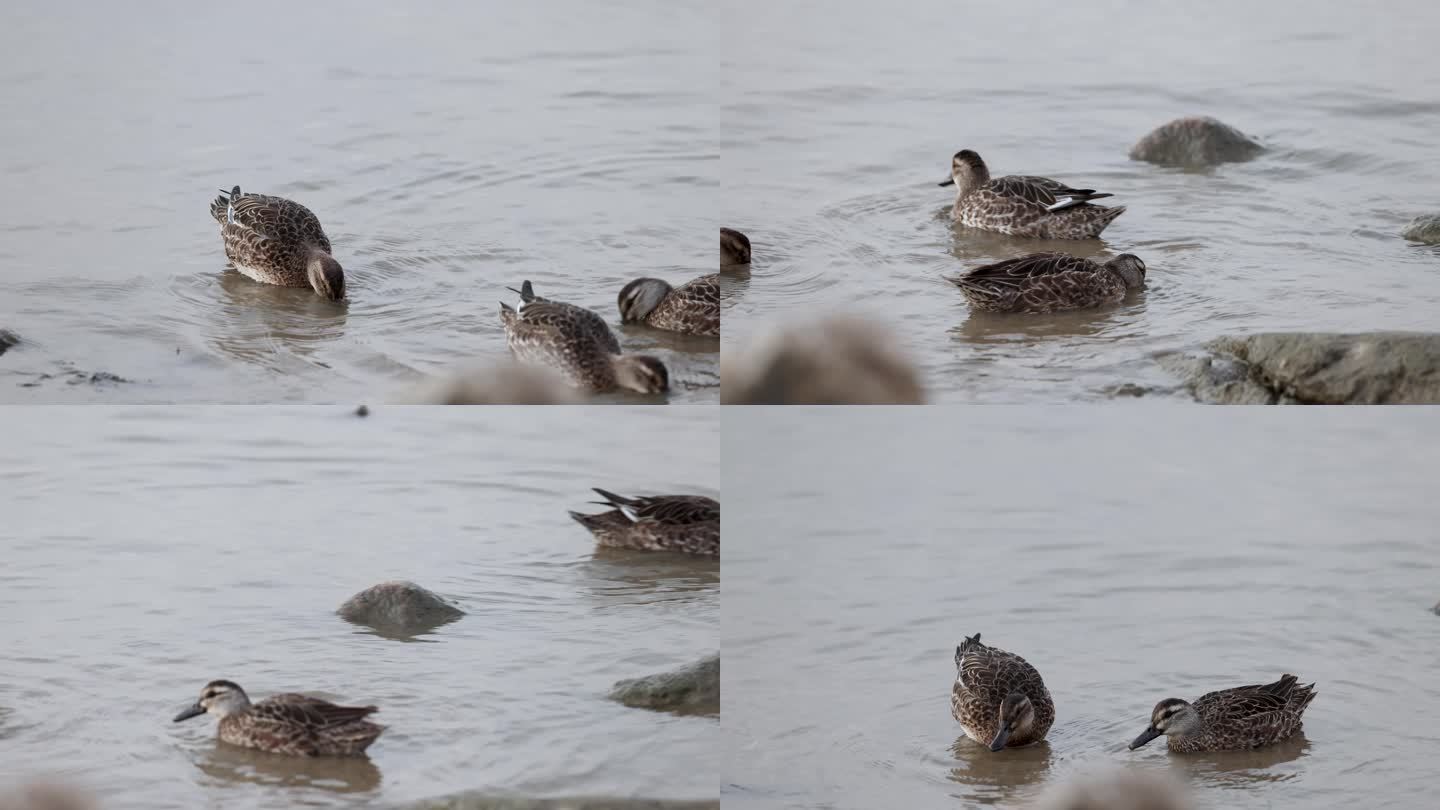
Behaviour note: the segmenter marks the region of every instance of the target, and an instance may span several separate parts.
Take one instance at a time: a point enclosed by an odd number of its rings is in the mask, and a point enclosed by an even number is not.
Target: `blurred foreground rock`
[[[554,799],[535,799],[489,796],[477,794],[463,794],[455,797],[429,800],[404,806],[404,810],[718,810],[720,804],[718,800],[700,801],[588,798]]]
[[[1440,215],[1427,215],[1414,218],[1404,229],[1401,235],[1407,240],[1429,244],[1440,244]]]
[[[722,359],[721,398],[723,404],[781,405],[898,404],[923,404],[925,395],[916,368],[901,352],[890,332],[875,323],[852,315],[832,315],[816,320],[790,324],[757,335],[737,353],[727,352]]]
[[[1157,128],[1146,135],[1131,148],[1129,155],[1131,159],[1169,166],[1197,168],[1211,166],[1227,162],[1240,162],[1252,159],[1265,150],[1258,142],[1236,129],[1210,117],[1196,116],[1175,119]]]
[[[1045,792],[1032,806],[1031,810],[1188,810],[1192,807],[1182,787],[1172,779],[1164,775],[1134,770],[1115,770],[1071,780]]]
[[[55,783],[37,781],[17,787],[9,788],[0,787],[0,810],[94,810],[98,806],[92,797],[80,790]]]
[[[684,668],[640,678],[623,680],[616,683],[610,694],[611,698],[627,706],[685,713],[715,714],[720,712],[720,659],[717,653]]]
[[[585,399],[579,391],[568,385],[558,373],[544,368],[507,362],[500,362],[486,366],[475,366],[454,370],[422,382],[396,399],[399,404],[474,405],[530,404],[537,405],[558,404],[583,404]]]
[[[1352,334],[1320,333],[1265,333],[1242,337],[1221,338],[1206,346],[1221,358],[1187,366],[1181,361],[1162,358],[1162,363],[1184,378],[1188,386],[1204,401],[1225,404],[1253,404],[1257,402],[1316,404],[1440,404],[1440,334],[1426,333],[1377,332]]]
[[[371,587],[354,595],[336,611],[346,621],[370,627],[384,635],[399,636],[417,635],[454,621],[465,615],[463,611],[448,600],[412,582],[406,581],[389,581]]]

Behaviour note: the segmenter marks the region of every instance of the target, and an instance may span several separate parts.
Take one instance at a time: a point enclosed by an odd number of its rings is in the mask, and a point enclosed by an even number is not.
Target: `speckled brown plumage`
[[[973,308],[981,311],[1020,313],[1043,313],[1094,307],[1121,302],[1130,291],[1144,288],[1146,267],[1140,259],[1132,254],[1122,254],[1104,264],[1087,259],[1059,253],[1035,253],[979,267],[950,280],[958,286]]]
[[[208,712],[219,716],[218,733],[220,740],[228,744],[291,756],[361,756],[385,728],[363,719],[378,710],[375,706],[356,707],[340,706],[321,699],[295,693],[282,693],[252,704],[239,685],[225,679],[208,683],[196,704],[175,718],[177,722]]]
[[[1020,656],[982,644],[978,633],[972,637],[967,637],[956,650],[957,679],[952,689],[952,713],[968,737],[987,746],[992,744],[1001,730],[1002,707],[1012,694],[1027,697],[1033,713],[1026,723],[1014,729],[1003,742],[1004,747],[1018,747],[1034,743],[1044,739],[1055,718],[1053,701],[1038,671]]]
[[[326,297],[338,300],[345,296],[343,272],[331,254],[331,244],[316,216],[305,206],[286,198],[242,192],[238,185],[229,192],[223,192],[211,202],[210,213],[220,226],[226,255],[241,273],[263,283],[293,287],[310,287]]]
[[[627,284],[618,295],[617,302],[623,323],[641,323],[657,329],[681,333],[705,336],[719,336],[721,327],[719,297],[719,273],[699,277],[677,288],[660,279],[648,278],[637,279]]]
[[[1160,701],[1152,711],[1151,724],[1129,747],[1135,749],[1164,733],[1170,751],[1180,753],[1253,749],[1282,741],[1302,729],[1302,715],[1315,696],[1314,684],[1299,685],[1297,675],[1285,674],[1276,682],[1260,685],[1250,685],[1208,693],[1192,703],[1173,698]]]
[[[751,263],[752,250],[750,241],[745,234],[729,228],[720,227],[720,267],[744,265]]]
[[[627,498],[595,487],[595,490],[605,501],[595,503],[611,507],[610,511],[589,515],[571,511],[570,516],[591,532],[600,546],[640,550],[673,551],[718,557],[720,545],[720,506],[716,500],[704,496],[672,495]]]
[[[1094,239],[1126,208],[1094,205],[1089,201],[1114,196],[1091,189],[1078,189],[1048,178],[1032,176],[1006,176],[992,179],[985,163],[973,150],[962,150],[953,157],[951,177],[940,186],[955,185],[957,193],[952,218],[964,225],[1014,236],[1048,239]]]
[[[506,330],[508,346],[518,361],[551,367],[559,371],[572,386],[596,392],[608,391],[621,387],[645,393],[660,393],[668,390],[668,371],[658,359],[644,355],[625,355],[612,331],[601,316],[583,307],[545,299],[535,295],[530,281],[525,281],[520,291],[521,303],[516,309],[501,302],[501,318]]]

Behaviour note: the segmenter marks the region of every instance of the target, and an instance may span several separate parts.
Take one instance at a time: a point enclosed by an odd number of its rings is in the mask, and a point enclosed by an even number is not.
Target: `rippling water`
[[[1185,396],[1153,360],[1157,352],[1192,349],[1217,336],[1264,330],[1433,329],[1440,298],[1440,254],[1397,237],[1411,216],[1434,212],[1440,173],[1430,148],[1440,117],[1431,79],[1439,68],[1440,14],[1428,3],[1400,2],[1380,11],[1336,1],[1262,3],[1106,2],[1079,4],[832,3],[743,0],[732,14],[722,69],[723,222],[750,234],[757,258],[744,291],[724,302],[725,342],[741,343],[765,322],[841,306],[890,320],[940,401],[1046,401],[1099,399],[1139,386],[1155,395]],[[1040,174],[1113,193],[1128,210],[1095,242],[1035,242],[952,228],[947,218],[954,195],[936,187],[960,148],[978,149],[996,174]],[[1135,252],[1149,265],[1149,293],[1120,307],[1079,315],[1004,317],[972,315],[947,277],[985,262],[1057,247],[1083,255]],[[1142,134],[1173,117],[1211,114],[1263,139],[1271,152],[1254,162],[1192,174],[1129,161],[1125,153]]]
[[[1318,411],[1272,419],[1252,410],[1244,419],[1170,410],[1137,421],[1135,411],[1098,413],[1054,408],[949,411],[845,410],[820,421],[801,411],[726,413],[725,683],[724,806],[742,808],[1021,807],[1045,785],[1106,764],[1173,770],[1191,784],[1205,809],[1410,808],[1430,805],[1440,714],[1433,673],[1440,662],[1440,621],[1429,609],[1440,595],[1433,482],[1439,473],[1434,414]],[[1157,700],[1276,679],[1284,671],[1318,683],[1301,738],[1254,752],[1171,757],[1159,742],[1127,752]],[[1057,719],[1044,746],[995,754],[963,737],[948,708],[955,644],[973,632],[1035,664],[1056,699]]]
[[[18,775],[60,772],[102,791],[110,808],[381,806],[466,789],[514,790],[526,794],[604,794],[713,798],[719,778],[717,719],[628,709],[604,698],[614,681],[688,664],[718,647],[719,565],[664,555],[600,553],[566,511],[584,507],[593,485],[619,490],[717,492],[718,424],[680,411],[607,410],[602,430],[579,409],[488,409],[484,419],[425,409],[381,409],[363,421],[335,409],[291,409],[248,424],[253,408],[8,409],[0,423],[0,550],[0,784]],[[314,690],[336,701],[377,704],[387,730],[362,761],[295,760],[216,745],[213,719],[170,723],[207,680],[233,678],[254,694]],[[383,637],[335,617],[337,606],[356,591],[393,577],[412,579],[459,602],[467,617],[407,641]]]
[[[709,29],[699,3],[517,4],[434,3],[412,8],[379,2],[176,6],[144,0],[121,8],[67,2],[11,8],[0,31],[0,171],[0,325],[27,340],[0,364],[0,401],[336,401],[390,391],[426,374],[505,351],[497,304],[527,277],[543,295],[591,307],[618,324],[615,297],[629,279],[653,275],[679,283],[714,269],[715,60],[695,47]],[[208,204],[218,190],[238,183],[248,189],[294,197],[318,213],[347,272],[349,305],[326,303],[308,291],[258,285],[227,267]],[[676,401],[718,399],[718,341],[679,341],[647,331],[629,330],[620,336],[628,351],[654,351],[671,366]]]

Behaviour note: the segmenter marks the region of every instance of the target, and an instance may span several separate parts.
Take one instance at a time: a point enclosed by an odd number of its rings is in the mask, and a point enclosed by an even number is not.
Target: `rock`
[[[1237,338],[1222,338],[1209,344],[1210,349],[1233,358],[1242,366],[1249,381],[1272,393],[1277,401],[1310,404],[1440,404],[1440,333],[1376,333],[1350,334],[1316,333],[1265,333]],[[1248,386],[1240,386],[1247,396],[1254,390]]]
[[[359,418],[364,418],[369,416],[370,412],[368,406],[364,404],[360,404],[354,412],[354,415]]]
[[[1432,609],[1435,614],[1440,615],[1440,603],[1437,603],[1433,609]]]
[[[1129,153],[1131,159],[1169,166],[1194,167],[1205,167],[1227,162],[1240,162],[1252,159],[1264,151],[1264,147],[1238,130],[1210,117],[1183,117],[1171,121],[1150,132],[1132,147]]]
[[[1440,244],[1440,215],[1427,215],[1417,217],[1410,222],[1401,233],[1402,237],[1411,241],[1429,244]]]
[[[5,329],[0,329],[0,355],[2,355],[8,350],[21,342],[19,336],[13,332]]]
[[[615,683],[609,697],[627,706],[692,714],[718,714],[720,709],[720,660],[717,654],[681,669],[640,678],[623,680]]]
[[[812,322],[789,325],[761,334],[735,356],[727,353],[722,357],[721,396],[723,404],[923,404],[925,395],[916,369],[895,345],[888,331],[867,320],[849,315],[833,315]]]
[[[641,799],[601,798],[555,798],[537,799],[476,794],[462,794],[454,797],[427,800],[405,806],[405,810],[720,810],[719,800],[701,800],[697,801]]]
[[[1168,775],[1142,771],[1118,769],[1070,780],[1047,791],[1031,806],[1032,810],[1189,810],[1192,806],[1182,786]]]
[[[97,807],[93,798],[84,792],[70,787],[48,782],[32,782],[12,790],[0,790],[0,810],[92,810]]]
[[[1281,400],[1278,395],[1250,378],[1248,367],[1232,358],[1174,353],[1157,357],[1160,367],[1180,378],[1196,398],[1204,402],[1218,404],[1276,404]]]
[[[400,397],[401,403],[455,405],[520,404],[540,405],[553,404],[582,404],[585,400],[579,391],[568,385],[559,374],[549,369],[506,362],[488,366],[457,370],[426,381]]]
[[[388,637],[406,637],[428,632],[462,617],[465,613],[448,600],[414,583],[406,581],[389,581],[374,586],[352,596],[336,611],[342,618],[352,623],[367,626]]]

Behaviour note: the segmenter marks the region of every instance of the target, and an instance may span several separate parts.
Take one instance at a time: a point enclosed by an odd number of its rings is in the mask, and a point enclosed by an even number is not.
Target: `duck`
[[[1109,193],[1098,193],[1093,189],[1078,189],[1045,177],[1012,175],[992,179],[984,161],[977,152],[967,149],[956,153],[952,160],[951,177],[938,185],[956,187],[956,198],[952,213],[953,219],[963,225],[1013,236],[1046,239],[1095,239],[1116,218],[1127,210],[1124,206],[1110,207],[1095,205],[1091,201],[1114,196]]]
[[[720,336],[719,273],[697,277],[677,288],[663,280],[655,278],[642,278],[629,282],[619,293],[617,302],[623,323],[639,323],[658,329],[691,335]]]
[[[1168,698],[1157,703],[1152,712],[1150,726],[1127,746],[1133,751],[1162,735],[1166,735],[1169,751],[1177,753],[1255,749],[1280,742],[1301,730],[1303,713],[1315,696],[1314,683],[1299,686],[1297,675],[1283,674],[1279,680],[1269,684],[1244,686],[1207,693],[1192,703],[1176,698]]]
[[[973,309],[992,312],[1019,313],[1044,313],[1091,308],[1121,302],[1130,292],[1144,289],[1147,269],[1145,263],[1133,254],[1122,254],[1104,263],[1060,253],[1045,252],[1030,254],[982,266],[949,280],[958,286]]]
[[[720,231],[720,263],[721,267],[737,266],[750,264],[752,254],[750,240],[743,232],[721,226]]]
[[[176,723],[207,713],[219,717],[218,738],[227,744],[290,756],[306,757],[325,756],[343,757],[361,756],[383,731],[385,727],[363,719],[378,710],[375,706],[354,707],[337,705],[324,700],[296,693],[278,694],[253,704],[243,689],[233,681],[221,679],[206,683],[197,702],[174,717]]]
[[[240,273],[258,282],[289,287],[309,287],[324,298],[339,301],[346,297],[345,277],[342,267],[333,257],[331,243],[314,213],[300,203],[281,197],[242,192],[237,184],[228,193],[222,189],[211,205],[210,212],[219,225],[226,255]]]
[[[951,695],[952,715],[959,721],[966,736],[986,746],[993,752],[1034,744],[1044,739],[1055,718],[1053,701],[1038,671],[1021,656],[981,643],[978,633],[971,637],[966,637],[955,653],[957,676]]]
[[[720,549],[720,507],[718,501],[709,497],[693,495],[666,495],[635,497],[624,497],[599,488],[592,488],[604,500],[591,503],[609,507],[609,511],[596,514],[587,514],[571,511],[570,516],[588,530],[600,546],[649,551],[673,551],[704,556],[718,556]]]
[[[645,394],[659,394],[669,390],[669,372],[660,360],[651,356],[623,354],[618,341],[602,317],[585,308],[536,296],[531,281],[525,280],[517,292],[522,300],[515,309],[501,301],[501,316],[510,350],[519,362],[552,367],[559,371],[571,386],[599,393],[621,388]]]

